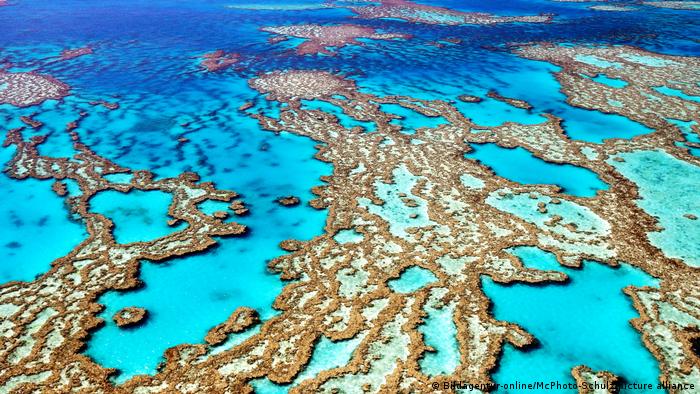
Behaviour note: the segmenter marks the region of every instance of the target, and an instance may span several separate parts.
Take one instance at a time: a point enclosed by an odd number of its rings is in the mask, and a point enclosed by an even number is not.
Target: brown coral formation
[[[293,70],[295,71],[276,71],[261,75],[249,82],[250,86],[255,89],[264,94],[268,94],[269,100],[284,99],[295,97],[310,99],[322,98],[337,94],[341,95],[347,92],[352,92],[355,88],[354,82],[333,74],[326,72]],[[296,90],[290,90],[288,86],[294,86]]]
[[[67,49],[62,51],[60,57],[61,60],[68,60],[76,58],[82,56],[93,54],[93,49],[88,46],[72,49]]]
[[[35,129],[39,129],[43,126],[43,122],[34,119],[30,116],[21,116],[20,119],[21,122]]]
[[[130,185],[110,184],[101,175],[126,171],[75,142],[79,160],[46,158],[35,152],[40,140],[24,141],[19,131],[11,132],[6,143],[18,146],[9,174],[15,178],[74,179],[80,183],[84,196],[69,200],[72,208],[85,220],[91,237],[53,265],[50,271],[33,283],[14,283],[0,287],[0,308],[11,311],[6,332],[12,346],[0,350],[0,384],[10,389],[29,391],[46,386],[61,392],[77,388],[94,392],[251,392],[250,380],[265,378],[277,383],[292,383],[310,360],[317,342],[324,337],[336,342],[356,337],[359,343],[348,363],[295,383],[291,393],[338,392],[349,387],[372,392],[435,392],[431,385],[456,381],[488,385],[504,344],[525,347],[537,340],[519,325],[494,319],[480,281],[485,274],[498,283],[565,281],[564,273],[527,268],[506,249],[530,244],[555,254],[562,265],[579,266],[584,258],[615,266],[625,261],[660,279],[659,288],[625,288],[641,316],[632,323],[661,365],[662,380],[676,386],[670,392],[682,392],[684,385],[699,381],[700,371],[692,349],[697,345],[700,322],[699,270],[668,257],[648,242],[647,233],[658,230],[657,220],[639,208],[637,186],[617,172],[609,159],[625,151],[662,149],[680,159],[700,166],[699,160],[674,143],[683,138],[681,131],[663,122],[663,107],[650,106],[647,113],[635,110],[640,94],[656,84],[655,73],[639,62],[642,55],[662,59],[667,79],[677,82],[700,82],[693,59],[656,55],[625,46],[590,54],[625,63],[618,75],[630,83],[617,98],[625,105],[614,110],[662,128],[630,140],[611,140],[598,144],[568,139],[553,114],[537,125],[509,123],[496,127],[480,126],[445,100],[426,101],[404,96],[379,96],[360,92],[352,80],[323,71],[278,71],[257,76],[249,85],[280,106],[279,118],[251,112],[264,129],[277,133],[286,131],[319,141],[317,158],[334,164],[326,186],[316,188],[312,206],[329,208],[324,234],[309,241],[284,240],[281,247],[290,252],[270,262],[268,267],[290,281],[273,304],[279,314],[261,324],[257,333],[227,348],[225,336],[248,319],[235,314],[208,335],[207,344],[182,345],[166,350],[164,366],[153,376],[138,376],[115,388],[108,383],[109,372],[78,353],[88,331],[97,325],[95,297],[106,290],[127,288],[135,284],[138,259],[159,260],[205,248],[214,243],[213,236],[240,234],[242,226],[222,222],[195,209],[206,198],[228,201],[234,196],[199,181],[193,174],[155,181],[149,173],[136,172]],[[108,218],[86,211],[88,198],[101,190],[130,188],[174,193],[170,216],[189,222],[187,228],[151,243],[114,244]],[[493,142],[505,147],[522,146],[541,159],[589,168],[611,187],[590,198],[571,197],[553,185],[524,186],[503,178],[464,155],[473,143]],[[461,363],[451,374],[430,377],[421,372],[419,362],[428,350],[419,329],[428,308],[448,308],[455,322]],[[563,65],[559,77],[564,91],[577,106],[594,109],[600,105],[598,95],[608,89],[584,76],[575,81],[573,74],[596,75],[600,70],[567,54],[569,48],[541,45],[516,49],[522,55]],[[441,116],[449,123],[422,128],[409,135],[379,105],[395,104],[431,117]],[[431,271],[437,280],[411,293],[396,293],[386,284],[414,265]],[[318,99],[338,106],[349,118],[376,123],[375,133],[343,127],[334,114],[304,108],[301,99]],[[572,372],[579,382],[612,381],[614,376],[577,366]],[[332,236],[351,227],[363,235],[361,241],[338,243]],[[664,105],[687,108],[686,118],[698,120],[684,99],[659,96]],[[61,335],[58,341],[42,341],[51,331]],[[599,49],[581,46],[580,54]]]
[[[643,4],[646,5],[661,8],[673,9],[684,10],[700,10],[700,1],[644,1]]]
[[[259,322],[259,317],[256,311],[253,309],[245,307],[240,307],[233,312],[227,320],[211,329],[207,334],[204,339],[207,344],[214,346],[221,344],[226,340],[229,334],[242,332]]]
[[[71,87],[49,76],[30,72],[21,72],[17,73],[0,71],[0,88],[0,104],[7,103],[17,107],[26,107],[36,105],[48,100],[59,100],[68,95]]]
[[[478,103],[484,100],[480,97],[471,95],[459,95],[458,98],[461,101],[469,103]]]
[[[89,102],[89,104],[95,106],[99,105],[107,109],[111,110],[115,110],[119,108],[120,107],[118,102],[109,102],[104,100],[101,100],[97,101],[93,101]]]
[[[463,12],[436,6],[419,4],[409,0],[380,0],[378,5],[349,6],[351,10],[356,13],[358,17],[367,19],[390,18],[401,19],[409,22],[431,24],[456,25],[470,24],[489,25],[503,23],[549,23],[552,19],[552,15],[520,16],[498,16],[484,13],[470,12]]]
[[[276,202],[281,205],[289,207],[298,205],[300,203],[300,199],[298,197],[294,196],[283,196],[285,197],[280,197],[276,199]]]
[[[114,313],[113,320],[117,326],[121,328],[132,327],[139,325],[143,323],[147,317],[148,313],[146,309],[138,307],[126,307]]]
[[[619,378],[613,374],[607,371],[594,372],[593,370],[586,366],[578,366],[572,369],[572,374],[574,377],[579,388],[579,394],[615,394],[619,392],[618,386]]]
[[[248,214],[248,210],[240,200],[237,200],[232,203],[231,203],[229,207],[236,215],[241,216]]]
[[[277,42],[288,37],[292,37],[301,38],[307,40],[296,47],[296,53],[300,55],[323,53],[329,55],[336,54],[328,48],[338,49],[348,45],[361,45],[363,44],[355,39],[360,38],[364,38],[376,40],[407,39],[412,36],[404,34],[378,33],[374,28],[350,24],[334,25],[303,24],[301,25],[265,27],[260,30],[276,34],[271,41]]]
[[[228,53],[223,50],[216,50],[216,51],[204,54],[199,65],[209,72],[218,72],[227,69],[240,61],[240,55],[236,53]]]
[[[503,96],[496,91],[492,90],[487,93],[487,97],[500,101],[504,102],[514,107],[522,109],[529,110],[533,109],[533,106],[527,102],[523,100],[512,98],[507,97]]]

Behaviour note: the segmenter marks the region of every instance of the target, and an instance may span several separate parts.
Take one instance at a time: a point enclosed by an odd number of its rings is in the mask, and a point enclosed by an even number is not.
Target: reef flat
[[[2,267],[9,281],[0,284],[0,392],[352,393],[517,392],[536,382],[557,382],[554,392],[632,392],[640,384],[649,392],[700,393],[700,156],[700,50],[686,38],[700,30],[690,9],[639,2],[607,22],[614,8],[573,2],[517,3],[511,6],[384,0],[377,2],[213,4],[122,4],[122,14],[77,4],[75,9],[19,2],[0,9],[2,20],[30,13],[114,16],[105,29],[87,25],[51,44],[52,29],[27,43],[23,28],[10,29],[17,44],[3,52],[5,65],[0,74],[0,117],[6,126],[2,154],[4,174],[22,197],[29,182],[47,190],[37,198],[63,203],[63,210],[37,221],[3,206],[14,241],[4,246],[8,257],[51,218],[51,231],[83,238],[64,255],[66,243],[50,243],[50,253],[22,252],[21,258],[54,259],[43,271],[39,262],[26,271]],[[115,39],[113,26],[127,26],[132,37]],[[581,19],[600,30],[594,34],[577,30]],[[662,43],[679,43],[678,50],[663,50]],[[661,26],[651,35],[649,21]],[[97,37],[77,40],[91,30]]]

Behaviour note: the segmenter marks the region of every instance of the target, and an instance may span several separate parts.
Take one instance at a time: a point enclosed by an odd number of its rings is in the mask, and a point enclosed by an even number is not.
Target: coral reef
[[[402,19],[409,22],[431,24],[456,25],[470,24],[483,25],[489,25],[503,23],[549,23],[552,19],[552,15],[518,16],[498,16],[484,13],[470,12],[463,12],[436,6],[419,4],[409,0],[381,0],[378,5],[349,6],[351,10],[356,13],[359,18],[371,19],[386,18]]]
[[[137,307],[125,307],[117,312],[113,317],[113,319],[116,325],[121,328],[132,327],[143,323],[147,317],[149,313],[145,309]]]
[[[26,107],[36,105],[48,100],[59,100],[68,95],[70,87],[52,77],[31,72],[20,72],[16,73],[0,71],[0,85],[5,85],[4,89],[0,89],[0,104],[7,103],[19,107]]]
[[[355,39],[360,38],[364,38],[376,40],[405,39],[410,38],[410,35],[403,34],[381,33],[377,33],[375,29],[368,27],[348,24],[338,25],[328,25],[307,24],[300,25],[265,27],[260,30],[278,35],[270,40],[272,42],[278,42],[289,37],[293,37],[305,39],[304,42],[296,47],[296,53],[300,55],[323,53],[329,55],[335,54],[328,48],[341,48],[347,45],[361,45],[363,44]]]

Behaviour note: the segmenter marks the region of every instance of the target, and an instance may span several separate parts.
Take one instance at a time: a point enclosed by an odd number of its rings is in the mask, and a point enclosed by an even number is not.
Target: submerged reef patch
[[[296,53],[300,55],[313,54],[323,54],[332,55],[335,53],[328,48],[334,48],[338,49],[348,45],[364,45],[356,39],[363,38],[375,40],[408,39],[411,35],[392,33],[378,33],[374,28],[363,26],[347,24],[339,25],[326,25],[308,24],[304,25],[297,25],[265,27],[260,30],[276,34],[276,36],[270,39],[271,44],[285,40],[289,37],[301,38],[307,40],[296,47]]]
[[[228,53],[223,50],[216,50],[216,51],[204,54],[201,58],[200,64],[206,71],[211,72],[219,72],[227,69],[240,61],[240,55],[236,53]]]
[[[552,15],[510,16],[498,16],[484,13],[472,12],[463,12],[442,7],[421,4],[408,0],[379,0],[377,6],[373,1],[368,5],[350,6],[351,10],[356,13],[359,18],[372,19],[386,18],[399,19],[414,23],[420,23],[442,25],[463,25],[467,24],[488,25],[503,23],[549,23],[552,19]]]
[[[76,58],[82,56],[89,55],[94,53],[92,47],[88,46],[78,48],[70,49],[66,49],[61,52],[60,57],[61,60],[68,60]]]

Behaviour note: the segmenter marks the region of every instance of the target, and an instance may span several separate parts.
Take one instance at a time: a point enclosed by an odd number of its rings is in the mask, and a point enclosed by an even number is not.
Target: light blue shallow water
[[[310,378],[314,377],[320,372],[343,366],[349,363],[356,348],[364,337],[362,334],[349,340],[333,341],[324,336],[321,337],[315,346],[310,360],[302,372],[296,377],[292,383],[285,385],[276,384],[265,378],[254,380],[251,383],[256,393],[263,394],[268,394],[287,393],[289,389]]]
[[[457,328],[454,322],[454,307],[446,306],[438,309],[427,306],[425,310],[428,315],[424,320],[424,323],[418,328],[424,337],[425,344],[434,348],[435,352],[426,352],[420,362],[421,370],[427,375],[432,376],[452,373],[460,363],[460,357],[459,344],[457,341]]]
[[[380,181],[375,181],[375,194],[385,202],[381,205],[375,205],[368,198],[364,197],[358,198],[359,205],[366,209],[371,213],[376,214],[384,218],[390,225],[390,231],[397,236],[408,237],[407,229],[414,227],[421,227],[430,225],[434,223],[429,218],[427,206],[427,201],[412,194],[412,190],[420,179],[420,177],[414,175],[403,165],[394,169],[393,174],[393,183],[388,184]],[[416,204],[406,204],[405,198],[412,200]],[[404,195],[407,197],[400,197]]]
[[[587,169],[567,164],[560,164],[550,163],[536,157],[526,149],[519,147],[512,149],[504,148],[492,143],[485,144],[471,144],[474,150],[466,154],[467,158],[474,159],[491,168],[497,175],[522,184],[552,184],[561,186],[564,193],[581,197],[593,197],[598,190],[605,190],[609,187],[593,172]]]
[[[168,226],[167,221],[172,218],[167,215],[169,206],[172,201],[171,194],[159,191],[145,191],[135,190],[125,193],[112,190],[107,190],[99,193],[90,200],[90,211],[105,215],[114,222],[113,234],[117,243],[125,244],[129,243],[151,241],[187,227],[185,222],[175,226]]]
[[[402,272],[401,276],[397,279],[392,280],[388,282],[390,288],[395,291],[401,293],[411,293],[423,287],[428,284],[437,280],[434,274],[430,271],[421,267],[413,266]]]
[[[71,220],[61,197],[57,196],[51,189],[51,181],[43,181],[28,179],[19,181],[11,179],[4,173],[0,173],[0,206],[4,208],[0,212],[0,281],[0,285],[13,280],[29,281],[48,270],[52,261],[67,254],[88,236],[79,222]]]
[[[659,92],[666,95],[671,96],[678,97],[686,100],[700,103],[700,96],[692,96],[685,93],[681,90],[670,88],[666,86],[662,86],[660,87],[655,87],[654,89]]]
[[[700,268],[700,221],[690,219],[684,215],[700,216],[700,167],[678,159],[663,151],[635,151],[618,154],[625,161],[621,162],[610,159],[609,163],[638,186],[641,199],[637,200],[637,205],[656,218],[663,230],[658,232],[652,232],[647,235],[652,244],[658,247],[669,257],[682,259],[687,265]]]
[[[347,243],[357,243],[362,241],[365,237],[360,233],[359,233],[354,229],[346,229],[338,232],[334,237],[337,242],[342,244]]]
[[[618,88],[623,88],[629,84],[625,81],[621,79],[611,78],[604,74],[600,74],[595,77],[591,78],[597,82],[611,87]]]
[[[666,119],[670,122],[676,125],[681,131],[687,142],[691,142],[696,144],[700,144],[700,136],[694,132],[692,128],[697,122],[693,121],[686,122],[673,119]],[[677,145],[681,146],[686,147],[691,155],[695,156],[700,157],[700,148],[690,147],[686,144],[682,142],[677,142]]]
[[[639,270],[624,264],[617,269],[593,262],[585,262],[582,270],[570,269],[558,265],[553,255],[532,247],[522,247],[513,249],[513,254],[520,258],[527,267],[542,269],[556,269],[567,274],[571,280],[566,284],[551,284],[539,286],[520,284],[505,286],[497,284],[488,278],[482,280],[483,289],[493,303],[493,313],[497,319],[518,323],[540,341],[537,347],[524,351],[506,345],[498,370],[493,375],[495,382],[504,383],[546,381],[575,382],[570,373],[571,368],[583,364],[595,370],[607,370],[619,375],[629,382],[649,383],[658,384],[659,369],[656,361],[643,345],[640,334],[630,325],[629,320],[638,317],[630,299],[621,290],[628,286],[657,286],[657,281]]]

